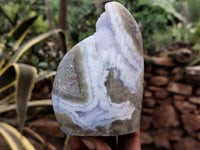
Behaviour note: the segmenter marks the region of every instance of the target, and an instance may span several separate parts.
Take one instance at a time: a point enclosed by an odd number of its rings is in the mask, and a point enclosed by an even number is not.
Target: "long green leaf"
[[[0,92],[4,91],[12,86],[16,83],[16,75],[17,77],[15,67],[14,65],[9,65],[5,67],[0,71]]]
[[[5,62],[5,59],[3,53],[0,52],[0,71],[3,66]]]
[[[21,129],[22,129],[26,115],[27,107],[27,103],[30,99],[33,87],[34,87],[35,80],[36,74],[36,68],[33,67],[28,65],[22,64],[18,64],[14,63],[16,64],[11,64],[6,67],[1,71],[0,72],[0,92],[5,90],[13,86],[15,86],[16,90],[16,94],[15,96],[16,100],[17,108],[16,108],[18,116],[18,122]]]
[[[36,140],[45,145],[47,145],[47,148],[45,149],[52,150],[57,150],[54,145],[53,145],[42,138],[40,134],[39,134],[33,130],[27,127],[25,127],[23,131],[24,131],[30,134],[32,138],[33,136]]]
[[[68,135],[66,135],[65,142],[64,143],[63,150],[68,150],[70,145],[69,144],[70,140],[70,136]]]
[[[5,107],[3,106],[8,104],[15,99],[16,92],[14,92],[12,93],[0,100],[0,107]]]
[[[12,36],[13,39],[16,40],[20,39],[23,34],[27,32],[27,29],[29,29],[35,21],[36,20],[38,16],[37,15],[35,16],[30,18],[17,25],[10,33],[10,34],[7,35]]]
[[[10,31],[5,39],[1,45],[0,50],[2,50],[2,47],[3,49],[7,41],[7,39],[12,37],[14,41],[12,42],[17,41],[18,41],[17,44],[18,45],[20,45],[21,41],[22,42],[30,28],[34,22],[37,18],[39,16],[35,16],[33,17],[28,19],[17,25]],[[16,45],[15,48],[17,48]]]
[[[7,43],[7,39],[11,38],[13,39],[12,43],[13,42],[16,44],[13,47],[13,51],[15,51],[20,45],[23,41],[31,27],[37,18],[39,16],[35,16],[33,17],[28,19],[17,25],[9,32],[7,36],[3,41],[0,46],[0,69],[1,69],[4,63],[4,59],[3,52],[5,48],[5,44]]]
[[[2,44],[0,44],[0,71],[1,69],[4,64],[5,60],[3,51],[4,45]]]
[[[17,87],[16,85],[17,93],[16,102],[17,106],[18,122],[21,130],[23,127],[26,116],[27,108],[27,104],[31,97],[32,90],[34,86],[36,74],[36,68],[32,67],[28,65],[22,64],[15,64],[15,68],[17,73]]]
[[[66,39],[65,31],[64,31],[60,29],[56,29],[56,30],[51,31],[47,33],[40,35],[26,43],[17,49],[15,54],[14,55],[11,59],[9,63],[11,64],[17,62],[17,60],[21,57],[24,52],[25,52],[31,47],[37,43],[38,43],[47,38],[55,34],[60,33],[63,40],[65,46],[64,46],[66,49],[66,42],[64,41],[66,41],[65,37]]]
[[[55,71],[46,71],[42,72],[38,75],[37,76],[35,82],[38,82],[50,77],[54,76],[56,73]]]
[[[35,149],[31,143],[23,136],[14,128],[11,126],[5,123],[1,122],[0,123],[0,133],[4,138],[9,145],[12,150],[35,150]]]
[[[36,101],[37,100],[28,102],[27,106],[30,107],[46,106],[52,106],[52,100],[38,100]],[[9,105],[8,105],[4,107],[0,107],[0,113],[2,113],[10,111],[16,109],[16,104],[11,104]]]
[[[31,18],[27,20],[26,20],[17,26],[17,28],[13,34],[13,36],[12,34],[13,39],[17,41],[13,49],[14,50],[16,50],[20,45],[23,41],[31,27],[37,18],[39,16],[35,16]]]

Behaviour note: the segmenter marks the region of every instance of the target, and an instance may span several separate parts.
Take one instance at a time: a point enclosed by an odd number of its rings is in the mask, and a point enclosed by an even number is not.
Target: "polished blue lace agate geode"
[[[141,34],[138,26],[135,20],[126,8],[117,2],[110,2],[105,5],[105,12],[101,15],[96,24],[96,32],[91,36],[85,39],[73,47],[64,57],[59,65],[54,82],[52,96],[53,102],[53,106],[57,120],[63,132],[70,135],[89,136],[109,136],[125,134],[136,131],[139,125],[143,92],[143,72],[144,68],[143,61],[143,51]]]

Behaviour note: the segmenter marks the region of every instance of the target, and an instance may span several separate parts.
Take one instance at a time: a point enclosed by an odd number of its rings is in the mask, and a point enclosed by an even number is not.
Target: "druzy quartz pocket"
[[[144,68],[143,55],[143,50],[141,34],[138,26],[133,17],[125,7],[116,2],[111,2],[105,4],[105,11],[99,18],[96,24],[96,32],[91,36],[85,39],[73,47],[64,57],[58,67],[54,82],[52,94],[53,104],[54,111],[58,122],[63,132],[70,135],[87,136],[110,136],[126,134],[137,130],[139,125],[143,92],[143,72]]]

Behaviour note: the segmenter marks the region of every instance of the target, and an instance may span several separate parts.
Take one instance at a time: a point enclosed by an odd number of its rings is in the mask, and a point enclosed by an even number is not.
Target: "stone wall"
[[[142,150],[161,150],[165,149],[174,150],[200,150],[200,85],[199,67],[186,67],[187,62],[184,61],[185,58],[178,60],[176,53],[175,57],[145,57],[144,92],[143,106],[140,129],[141,127],[141,136]],[[190,55],[186,56],[189,57]]]

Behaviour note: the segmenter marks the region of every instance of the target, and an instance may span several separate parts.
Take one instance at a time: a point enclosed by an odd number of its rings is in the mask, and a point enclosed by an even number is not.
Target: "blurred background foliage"
[[[143,37],[144,43],[144,48],[149,54],[153,55],[155,51],[165,50],[168,45],[175,42],[185,42],[189,43],[194,44],[199,40],[199,31],[200,11],[198,7],[200,4],[200,0],[117,0],[121,3],[127,7],[136,19],[141,29]],[[18,23],[35,15],[39,15],[32,28],[27,38],[35,35],[47,32],[50,28],[49,27],[47,15],[46,11],[45,0],[38,1],[36,0],[10,0],[8,1],[0,0],[0,25],[1,41],[6,34]],[[67,15],[67,21],[66,30],[68,37],[68,44],[69,48],[83,39],[88,36],[95,32],[95,24],[98,17],[103,10],[103,6],[102,4],[111,0],[68,0]],[[53,20],[54,27],[58,27],[59,21],[59,5],[60,1],[48,0],[50,4],[51,13]],[[42,44],[37,46],[35,49],[41,49],[42,52],[44,50],[40,48],[42,47],[44,48],[46,44]],[[38,65],[37,62],[38,62],[37,58],[34,58],[34,64]],[[47,47],[52,44],[48,43]],[[34,47],[33,50],[34,53]]]
[[[95,25],[98,18],[104,10],[104,4],[107,2],[113,0],[6,0],[0,0],[0,68],[6,68],[6,64],[14,57],[20,55],[20,57],[17,63],[27,64],[31,66],[34,66],[38,73],[35,73],[34,82],[33,84],[56,74],[51,70],[57,70],[55,69],[66,52],[66,49],[69,49],[77,43],[95,32]],[[198,54],[193,64],[200,63],[200,0],[116,0],[129,9],[137,21],[142,33],[145,54],[150,55],[154,55],[158,52],[167,50],[169,46],[175,43],[185,43],[191,46],[194,51]],[[24,30],[16,36],[14,37],[16,29],[20,29],[22,24],[35,17],[31,23],[29,22]],[[56,33],[61,32],[66,38],[61,37]],[[0,69],[0,76],[7,70]],[[16,64],[9,64],[12,70],[12,65],[16,67]],[[16,77],[12,80],[18,83]],[[0,97],[9,93],[4,94],[0,93]],[[62,8],[63,4],[65,4],[66,8]],[[1,63],[3,59],[5,59],[5,63]],[[51,89],[51,84],[47,86]],[[48,100],[48,104],[43,105],[51,105]],[[54,30],[59,28],[63,30]],[[63,43],[67,43],[63,47]],[[28,45],[28,49],[25,47]]]

